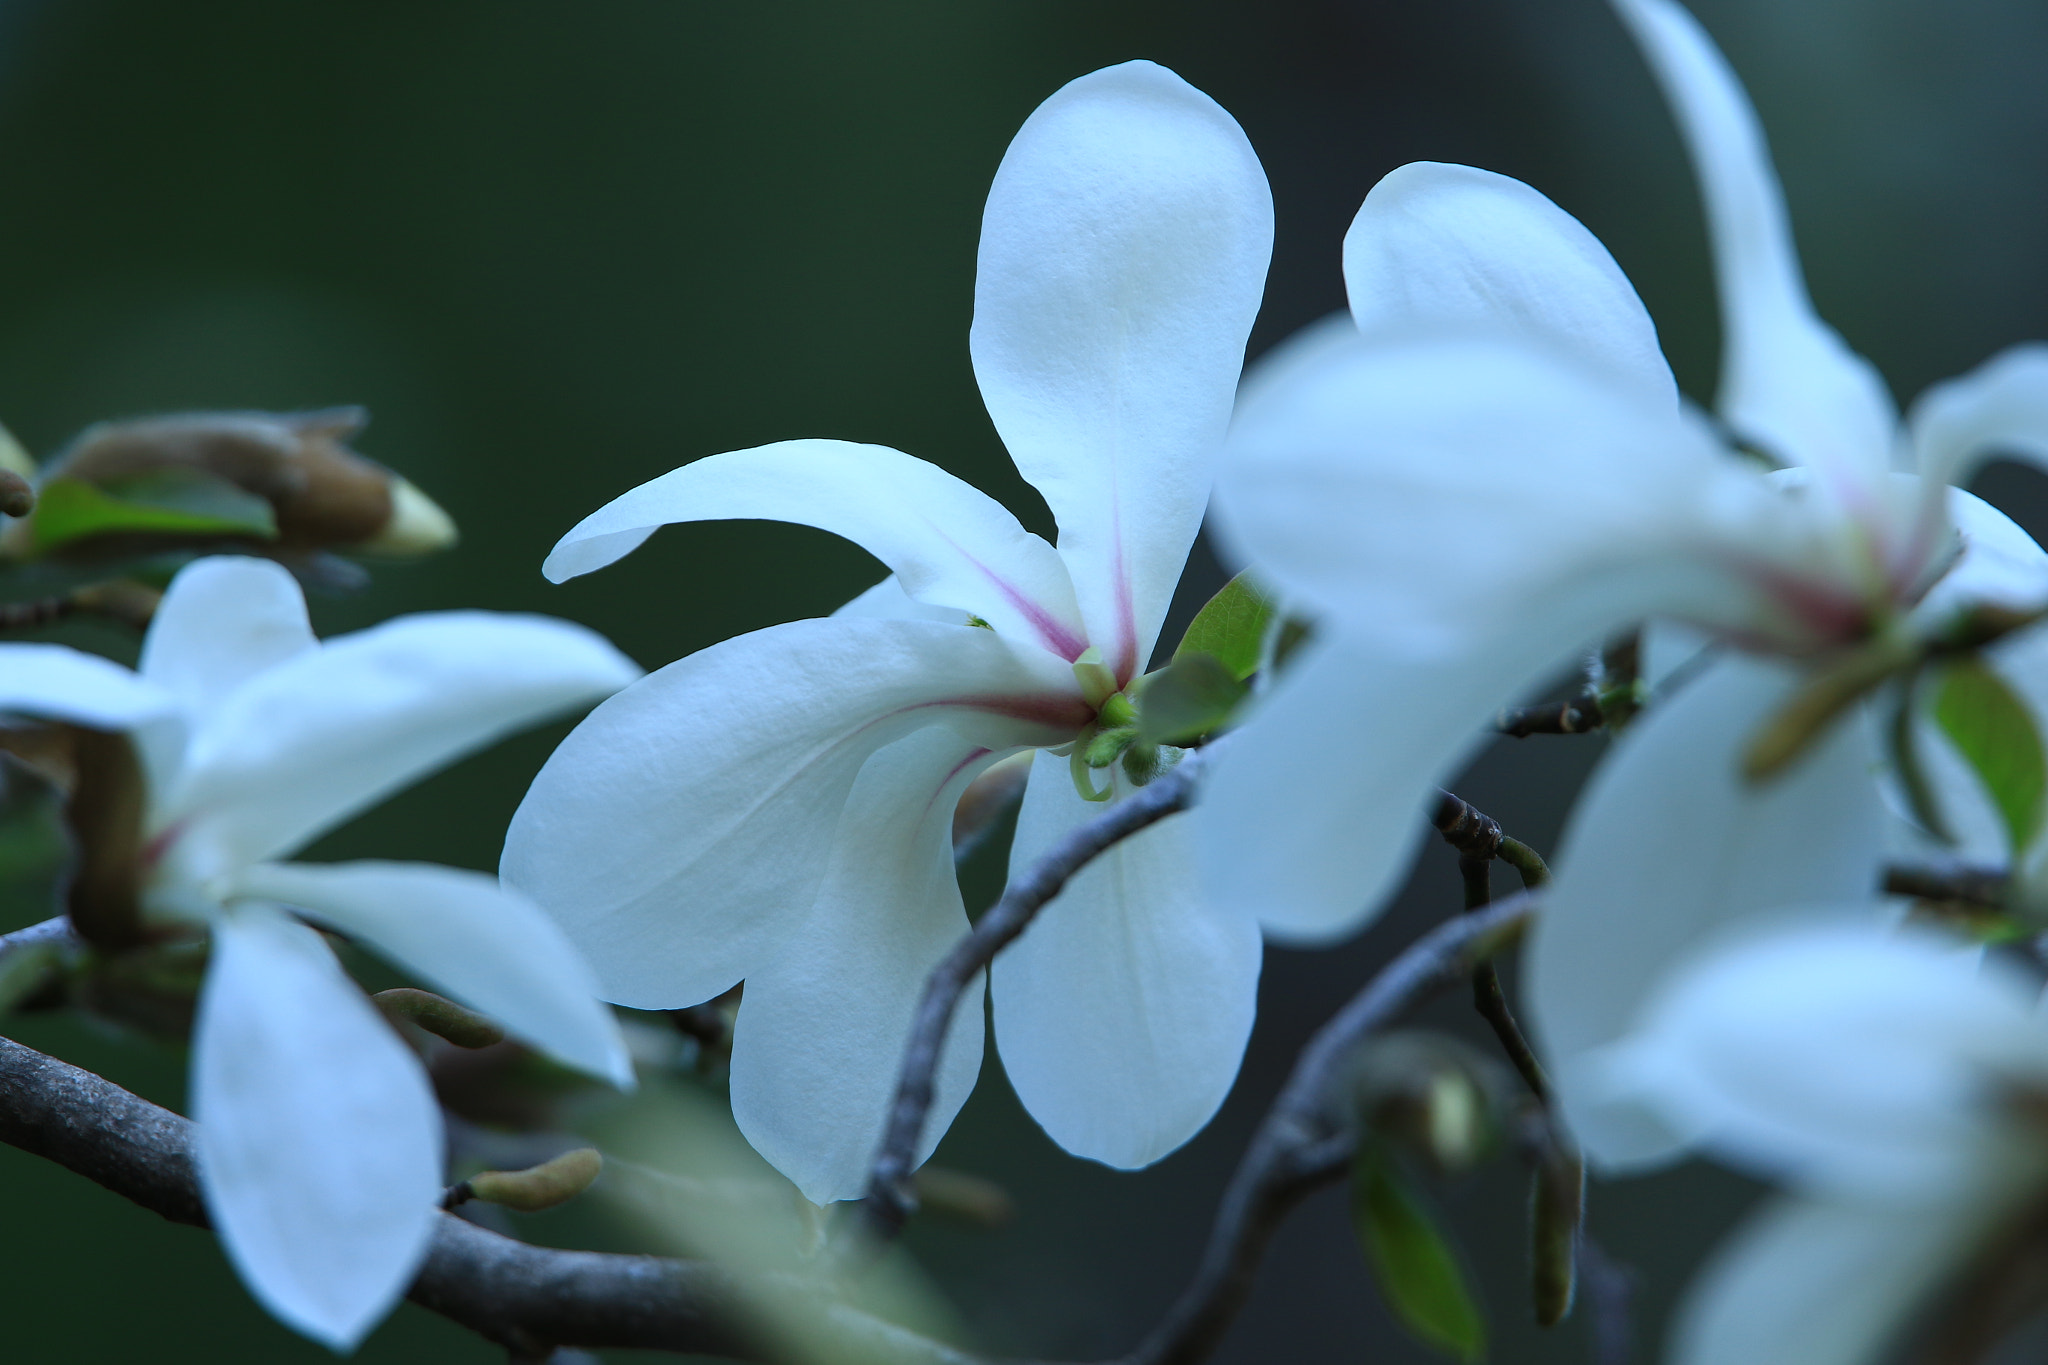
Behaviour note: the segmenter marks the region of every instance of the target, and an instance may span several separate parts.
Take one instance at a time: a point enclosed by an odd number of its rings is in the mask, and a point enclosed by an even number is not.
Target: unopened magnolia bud
[[[1555,1150],[1540,1161],[1532,1179],[1531,1228],[1531,1265],[1533,1306],[1537,1323],[1548,1328],[1567,1317],[1575,1296],[1581,1219],[1583,1215],[1584,1174],[1582,1162],[1573,1154]]]
[[[145,779],[135,750],[127,735],[62,723],[31,723],[0,727],[0,749],[28,767],[63,797],[63,820],[74,851],[65,908],[79,934],[102,949],[118,950],[135,946],[147,937],[141,923],[140,874],[144,848]]]
[[[538,1212],[560,1205],[586,1190],[602,1172],[603,1158],[597,1149],[585,1147],[568,1151],[540,1165],[517,1172],[487,1171],[467,1179],[459,1188],[466,1189],[469,1197],[524,1212]]]
[[[1447,1173],[1470,1169],[1488,1152],[1496,1134],[1495,1110],[1503,1079],[1496,1064],[1453,1038],[1421,1032],[1387,1034],[1367,1045],[1358,1059],[1354,1093],[1360,1117],[1374,1132],[1396,1140],[1434,1169]]]
[[[919,1206],[927,1210],[940,1212],[989,1229],[1004,1227],[1014,1219],[1016,1211],[1015,1201],[1000,1185],[983,1177],[941,1167],[925,1166],[912,1179]]]
[[[13,518],[26,517],[34,510],[35,498],[33,486],[26,477],[10,469],[0,468],[0,515]]]
[[[30,521],[11,529],[3,547],[16,558],[48,556],[79,562],[198,547],[242,546],[301,556],[328,550],[412,556],[454,543],[455,526],[441,509],[410,483],[349,448],[347,443],[368,420],[358,407],[293,414],[198,413],[99,424],[87,430],[41,473],[39,511]]]
[[[504,1041],[505,1031],[498,1023],[486,1016],[433,993],[413,988],[395,988],[376,993],[372,999],[389,1018],[409,1022],[456,1046],[468,1049],[482,1049]]]

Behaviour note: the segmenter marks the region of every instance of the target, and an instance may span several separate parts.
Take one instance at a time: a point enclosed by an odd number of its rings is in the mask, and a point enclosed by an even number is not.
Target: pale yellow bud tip
[[[452,547],[459,537],[456,525],[441,507],[408,480],[394,477],[390,488],[392,512],[384,527],[374,538],[359,547],[364,553],[399,556],[420,555]]]

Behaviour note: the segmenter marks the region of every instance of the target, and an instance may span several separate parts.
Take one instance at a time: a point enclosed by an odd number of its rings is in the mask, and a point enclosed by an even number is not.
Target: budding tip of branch
[[[408,1021],[456,1046],[472,1050],[488,1047],[504,1041],[506,1032],[496,1021],[436,994],[415,988],[401,987],[379,992],[372,997],[373,1002],[391,1019]]]
[[[474,1199],[504,1206],[520,1212],[538,1212],[558,1206],[586,1190],[603,1170],[603,1158],[596,1148],[584,1147],[565,1152],[549,1161],[521,1171],[484,1171],[463,1182]]]
[[[35,490],[29,480],[14,470],[0,465],[0,515],[15,518],[26,517],[35,509]]]

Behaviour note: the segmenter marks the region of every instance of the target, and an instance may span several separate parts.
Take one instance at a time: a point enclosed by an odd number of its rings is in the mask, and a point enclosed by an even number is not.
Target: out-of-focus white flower
[[[1590,1102],[1573,1059],[1616,1034],[1663,963],[1716,923],[1765,906],[1862,898],[1872,891],[1884,820],[1872,774],[1881,765],[1861,715],[1837,724],[1781,776],[1758,786],[1738,774],[1743,749],[1823,660],[1870,641],[1919,639],[1972,602],[2028,608],[2048,599],[2048,556],[2009,520],[1950,484],[1995,448],[2048,458],[2048,346],[2022,346],[1925,395],[1902,424],[1878,376],[1812,313],[1759,127],[1731,71],[1693,20],[1671,0],[1615,0],[1660,77],[1698,168],[1715,253],[1726,339],[1718,426],[1682,406],[1649,317],[1617,265],[1586,229],[1525,184],[1469,168],[1421,163],[1396,170],[1369,195],[1344,245],[1354,327],[1325,326],[1301,337],[1250,380],[1218,482],[1218,518],[1230,542],[1321,623],[1322,633],[1221,758],[1197,819],[1208,887],[1222,903],[1256,909],[1271,934],[1316,942],[1352,932],[1397,886],[1424,826],[1417,807],[1480,743],[1496,711],[1613,631],[1653,618],[1687,623],[1725,646],[1698,674],[1629,729],[1576,811],[1528,958],[1533,1024],[1554,1059],[1568,1116],[1592,1156],[1608,1165],[1657,1160],[1676,1140],[1646,1114]],[[2038,631],[2001,651],[2016,688],[2048,700],[2048,643]],[[1788,469],[1768,474],[1722,431]]]
[[[2048,1089],[2048,1021],[2036,1006],[2037,987],[1981,952],[1925,931],[1888,931],[1865,914],[1734,936],[1687,959],[1652,987],[1630,1033],[1588,1057],[1590,1082],[1629,1096],[1717,1157],[1790,1188],[1735,1233],[1704,1270],[1679,1317],[1671,1360],[1684,1365],[1857,1365],[1880,1357],[1889,1340],[2048,1184],[2048,1154],[2040,1139],[2040,1098]]]
[[[569,532],[545,565],[556,580],[611,564],[667,522],[767,518],[816,526],[856,540],[894,574],[827,620],[790,623],[722,643],[661,670],[594,711],[545,766],[511,826],[502,873],[556,916],[595,963],[611,1000],[642,1007],[686,1006],[746,982],[732,1049],[733,1112],[753,1145],[817,1202],[859,1193],[923,978],[967,926],[949,852],[951,814],[966,783],[1010,752],[1070,744],[1145,666],[1206,501],[1271,250],[1271,199],[1261,167],[1238,125],[1213,101],[1158,65],[1135,61],[1074,80],[1029,117],[998,167],[983,221],[970,349],[985,403],[1020,472],[1043,493],[1061,528],[1057,548],[1025,530],[1005,507],[935,466],[887,448],[811,439],[703,458],[628,493]],[[1125,1168],[1155,1161],[1206,1123],[1233,1081],[1252,1018],[1260,950],[1256,926],[1241,912],[1214,914],[1194,893],[1185,832],[1176,818],[1123,843],[1079,874],[993,969],[994,1019],[1009,1077],[1029,1111],[1066,1149]],[[1078,795],[1066,760],[1040,754],[1019,815],[1011,867],[1025,866],[1098,809]],[[970,1090],[981,1064],[981,1010],[970,1003],[954,1019],[921,1154],[929,1153]]]
[[[213,943],[194,1035],[191,1092],[202,1184],[212,1222],[249,1290],[282,1321],[341,1352],[351,1349],[399,1298],[425,1252],[442,1188],[443,1138],[439,1111],[420,1061],[345,973],[312,923],[359,940],[565,1062],[625,1086],[633,1079],[620,1035],[590,970],[559,929],[528,900],[485,874],[412,863],[293,864],[276,861],[414,780],[514,729],[619,690],[641,671],[591,630],[549,618],[468,611],[413,615],[322,643],[313,636],[297,582],[271,562],[221,556],[192,563],[173,580],[146,638],[138,671],[58,645],[0,644],[0,712],[131,734],[142,755],[148,793],[137,878],[145,922],[204,924]]]

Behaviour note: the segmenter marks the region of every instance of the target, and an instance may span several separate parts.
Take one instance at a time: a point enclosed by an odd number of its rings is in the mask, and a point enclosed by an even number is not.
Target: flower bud
[[[0,726],[0,749],[23,763],[51,785],[63,800],[63,821],[74,851],[65,906],[78,933],[104,951],[134,947],[147,937],[142,924],[140,895],[146,786],[139,759],[127,735],[63,723]]]
[[[1375,1038],[1362,1049],[1354,1072],[1353,1094],[1359,1116],[1370,1129],[1401,1144],[1434,1170],[1448,1174],[1469,1169],[1489,1151],[1496,1133],[1495,1111],[1504,1079],[1497,1064],[1452,1037],[1424,1032],[1401,1032]]]
[[[485,1171],[464,1181],[456,1188],[467,1193],[455,1197],[452,1202],[462,1202],[465,1197],[500,1205],[522,1212],[537,1212],[558,1206],[587,1189],[602,1171],[603,1159],[597,1149],[587,1147],[570,1150],[538,1166],[515,1172]]]
[[[18,518],[28,516],[34,505],[34,481],[37,473],[34,461],[5,428],[0,425],[0,516]]]
[[[389,1019],[406,1021],[458,1047],[469,1049],[480,1049],[505,1041],[505,1031],[496,1021],[434,993],[418,989],[401,987],[378,992],[371,999]]]
[[[286,556],[331,551],[412,556],[452,545],[457,531],[445,512],[415,486],[347,447],[368,419],[359,407],[293,414],[197,413],[105,423],[90,428],[41,472],[37,511],[0,536],[0,549],[16,560],[47,557],[78,563],[193,549],[245,548]]]

